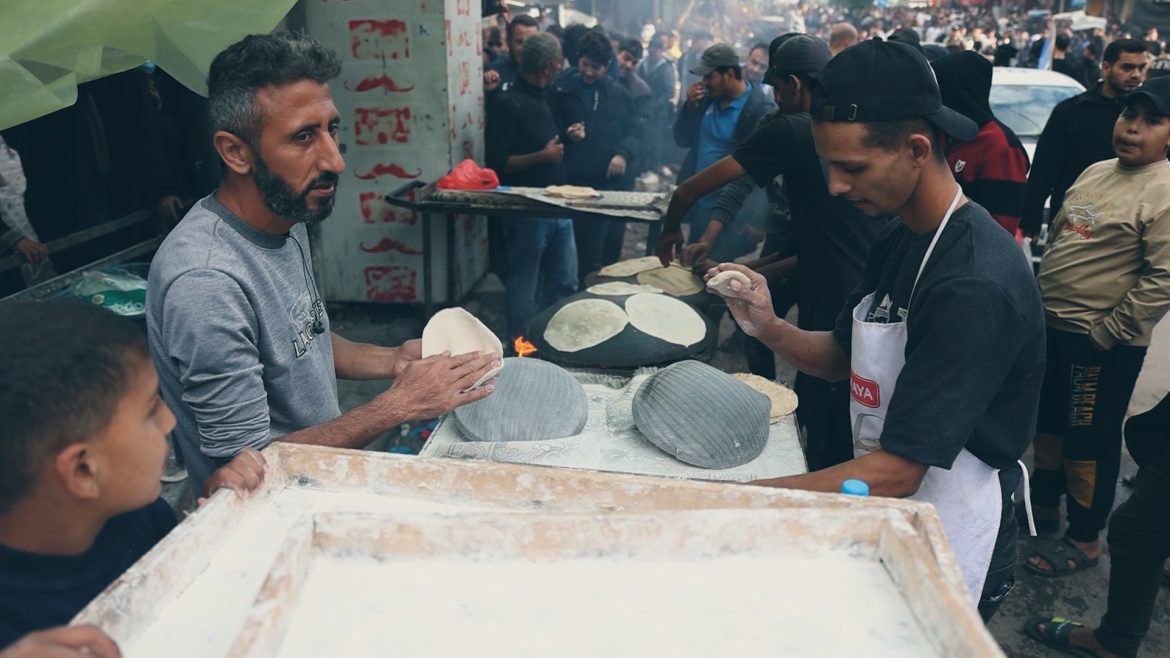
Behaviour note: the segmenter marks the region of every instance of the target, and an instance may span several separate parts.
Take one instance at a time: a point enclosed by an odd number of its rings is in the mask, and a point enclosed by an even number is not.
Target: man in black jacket
[[[666,54],[669,43],[669,34],[660,33],[653,36],[649,42],[647,55],[638,66],[637,73],[651,88],[651,97],[647,101],[645,112],[650,121],[647,137],[650,153],[646,168],[656,171],[666,163],[670,127],[670,122],[674,116],[677,75],[674,64]]]
[[[699,63],[691,72],[703,79],[686,90],[686,101],[674,124],[675,144],[689,149],[677,178],[682,182],[728,155],[750,136],[761,118],[776,107],[760,86],[744,81],[738,57],[734,49],[724,44],[716,44],[704,51]],[[690,241],[697,241],[704,233],[719,195],[717,190],[696,200],[685,219],[691,226]],[[717,253],[710,256],[716,260],[731,260],[744,254]],[[648,246],[657,241],[657,235],[652,235]]]
[[[1064,100],[1054,108],[1038,141],[1029,177],[1020,226],[1021,232],[1034,237],[1044,221],[1044,201],[1050,197],[1051,216],[1055,217],[1062,205],[1066,191],[1089,165],[1115,157],[1112,141],[1113,127],[1122,109],[1120,98],[1138,87],[1144,79],[1147,63],[1146,46],[1143,42],[1131,39],[1122,39],[1111,42],[1106,49],[1101,67],[1102,81],[1098,86],[1075,97]]]
[[[604,35],[590,30],[577,43],[577,67],[564,71],[558,76],[549,93],[549,101],[560,130],[568,137],[564,158],[567,180],[570,184],[598,189],[622,189],[626,171],[641,149],[636,139],[638,118],[632,98],[619,82],[606,74],[613,57],[612,46]],[[579,280],[583,282],[585,275],[619,258],[624,222],[589,219],[574,220],[574,231],[577,247]],[[616,246],[619,253],[602,254],[604,245]],[[584,134],[579,141],[575,136]]]

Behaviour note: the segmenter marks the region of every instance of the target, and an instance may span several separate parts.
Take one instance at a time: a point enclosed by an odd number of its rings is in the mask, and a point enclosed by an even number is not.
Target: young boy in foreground
[[[61,655],[118,656],[116,646],[97,629],[85,627],[41,633],[16,641],[26,634],[65,624],[162,538],[177,524],[173,510],[160,497],[160,480],[168,450],[166,435],[176,425],[174,416],[158,394],[158,380],[143,332],[130,321],[76,301],[9,303],[0,314],[0,333],[10,345],[0,356],[0,649],[17,643],[0,657]],[[263,481],[265,463],[259,452],[249,450],[215,473],[206,484],[204,496],[226,486],[244,494],[256,490]]]
[[[1070,526],[1066,536],[1051,549],[1037,553],[1025,566],[1044,575],[1063,575],[1095,565],[1103,549],[1097,536],[1111,510],[1118,471],[1122,421],[1153,329],[1170,307],[1170,104],[1170,78],[1152,79],[1127,97],[1112,136],[1117,159],[1091,165],[1073,185],[1055,222],[1039,279],[1049,319],[1048,368],[1041,404],[1040,431],[1052,434],[1045,443],[1037,436],[1033,494],[1048,486],[1052,497],[1033,500],[1053,507],[1065,485]],[[1103,658],[1136,656],[1150,625],[1166,559],[1170,556],[1170,454],[1159,448],[1138,451],[1131,440],[1131,452],[1140,465],[1133,494],[1114,511],[1108,523],[1111,564],[1107,610],[1095,629],[1061,617],[1031,619],[1024,628],[1028,635],[1065,653]],[[1055,325],[1064,333],[1064,343],[1053,339]],[[1041,473],[1044,456],[1050,473]],[[1046,483],[1054,474],[1065,479]],[[1045,448],[1062,446],[1063,453]]]

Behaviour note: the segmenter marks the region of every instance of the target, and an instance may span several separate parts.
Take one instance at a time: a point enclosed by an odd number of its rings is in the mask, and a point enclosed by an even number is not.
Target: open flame
[[[532,343],[528,341],[522,336],[518,336],[514,341],[514,350],[519,357],[526,357],[538,351],[537,348]]]

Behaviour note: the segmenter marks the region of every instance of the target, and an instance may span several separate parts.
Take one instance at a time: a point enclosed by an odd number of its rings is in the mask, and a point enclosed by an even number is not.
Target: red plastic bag
[[[488,168],[481,168],[472,159],[465,159],[447,175],[438,180],[437,185],[440,189],[461,190],[488,190],[497,188],[499,184],[497,173]]]

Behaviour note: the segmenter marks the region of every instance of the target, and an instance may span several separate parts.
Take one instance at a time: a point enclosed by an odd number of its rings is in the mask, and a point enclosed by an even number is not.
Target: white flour
[[[123,655],[129,658],[212,658],[224,655],[239,632],[246,612],[254,601],[291,526],[302,514],[329,511],[368,512],[413,512],[458,513],[481,509],[414,499],[357,492],[331,492],[293,488],[282,491],[269,504],[257,505],[242,521],[239,530],[225,540],[207,569],[175,601],[160,611],[154,623],[129,646],[123,646]]]
[[[423,560],[379,563],[368,560],[318,559],[303,590],[279,656],[283,658],[417,656],[438,656],[595,658],[601,656],[825,656],[910,657],[936,655],[881,563],[828,555],[818,559],[763,559],[743,557],[689,561],[589,560],[544,562],[516,561],[487,562]]]

